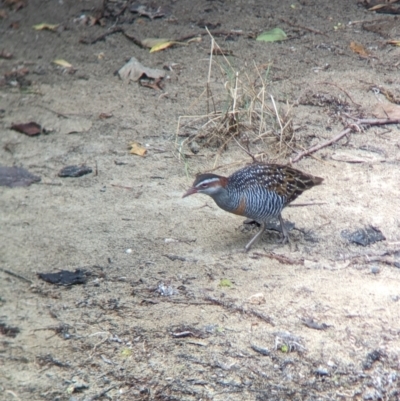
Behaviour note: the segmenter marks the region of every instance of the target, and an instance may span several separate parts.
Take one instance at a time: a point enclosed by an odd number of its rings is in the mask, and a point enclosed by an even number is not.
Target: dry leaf
[[[63,59],[57,59],[52,61],[54,62],[53,63],[62,67],[67,68],[72,68],[72,65],[70,63]]]
[[[386,103],[384,104],[380,104],[376,106],[374,111],[373,112],[374,116],[378,118],[400,119],[400,106],[395,104],[390,103]]]
[[[150,53],[151,53],[163,50],[176,44],[185,46],[189,44],[188,43],[182,42],[178,42],[171,39],[161,38],[147,38],[141,41],[141,42],[143,46],[151,48],[150,49]]]
[[[131,142],[130,145],[131,148],[130,151],[131,154],[140,155],[138,156],[144,157],[147,151],[147,149],[143,147],[139,144],[136,142]]]
[[[152,47],[150,50],[150,53],[163,50],[173,45],[178,43],[179,42],[169,41],[171,42],[167,42],[161,43]]]
[[[30,123],[14,124],[10,128],[21,133],[23,133],[29,136],[34,136],[39,135],[42,131],[42,127],[38,124],[35,122],[28,122]]]
[[[145,47],[151,48],[158,45],[165,43],[167,43],[171,41],[171,39],[163,38],[146,38],[141,41],[142,45]]]
[[[165,77],[166,71],[157,69],[153,69],[145,67],[139,62],[136,58],[132,57],[127,64],[126,64],[118,71],[118,75],[119,75],[121,79],[126,80],[128,79],[133,81],[137,81],[144,76],[151,79],[161,79]]]
[[[369,52],[364,48],[364,46],[356,42],[351,42],[350,44],[350,48],[354,53],[358,54],[363,57],[367,57],[369,56]]]
[[[113,114],[112,113],[102,112],[101,114],[100,112],[99,119],[107,119],[113,117]]]
[[[368,11],[375,11],[384,7],[386,7],[386,4],[378,4],[368,9]]]
[[[56,31],[59,25],[60,24],[54,24],[42,23],[33,26],[33,29],[38,30],[45,30]]]

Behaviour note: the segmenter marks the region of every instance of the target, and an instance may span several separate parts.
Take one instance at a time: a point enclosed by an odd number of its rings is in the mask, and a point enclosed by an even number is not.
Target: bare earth
[[[291,245],[277,245],[278,235],[271,231],[247,254],[239,252],[253,235],[240,218],[223,212],[205,195],[181,199],[196,174],[224,165],[215,172],[228,175],[252,160],[232,141],[223,153],[216,147],[202,147],[196,155],[184,144],[181,158],[177,149],[186,136],[176,136],[179,117],[206,113],[205,91],[209,66],[210,37],[155,53],[139,47],[118,32],[90,45],[79,42],[80,38],[96,38],[118,22],[111,19],[92,27],[73,21],[83,14],[92,15],[102,1],[51,1],[27,0],[27,6],[15,12],[2,4],[8,15],[0,21],[0,49],[13,53],[13,59],[0,59],[0,77],[17,67],[27,67],[30,86],[5,84],[0,87],[0,165],[24,167],[42,180],[28,187],[0,188],[0,400],[400,400],[400,225],[399,124],[366,127],[296,163],[294,167],[324,178],[324,184],[304,193],[296,202],[314,205],[284,209],[283,218],[294,223]],[[375,118],[388,105],[395,106],[400,98],[400,48],[386,44],[389,39],[400,39],[400,21],[393,16],[371,13],[354,1],[254,1],[160,0],[156,5],[169,5],[169,15],[152,20],[143,16],[120,26],[141,39],[152,37],[178,38],[202,31],[204,24],[220,31],[242,30],[240,35],[214,37],[220,46],[234,53],[228,59],[241,76],[255,77],[261,71],[281,113],[289,106],[293,138],[292,149],[280,154],[278,143],[250,142],[250,151],[263,154],[263,159],[286,164],[301,151],[339,134],[353,118]],[[133,56],[149,68],[172,66],[163,91],[124,82],[113,74]],[[84,269],[89,276],[85,285],[55,286],[38,278],[37,273]],[[364,247],[348,242],[340,233],[370,226],[379,228],[387,239]],[[215,55],[210,86],[223,99],[229,77],[219,66],[226,61]],[[276,43],[255,42],[254,35],[275,27],[283,28],[291,39]],[[10,129],[12,124],[35,121],[50,132],[31,138]],[[59,178],[58,171],[67,165],[90,165],[94,173],[77,178]],[[146,158],[129,154],[128,143],[135,141],[148,148]],[[58,32],[34,31],[31,26],[44,22],[64,25]],[[64,58],[77,69],[72,75],[51,61]],[[349,49],[352,41],[362,44],[369,54],[362,56]],[[378,22],[377,29],[365,29],[364,21]],[[6,328],[19,328],[13,338]],[[101,113],[113,114],[109,119],[98,118]],[[391,104],[383,93],[392,92]],[[270,128],[279,133],[279,125]]]

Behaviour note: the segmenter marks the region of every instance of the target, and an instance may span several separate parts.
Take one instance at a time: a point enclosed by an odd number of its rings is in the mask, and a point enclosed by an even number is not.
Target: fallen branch
[[[124,29],[121,27],[117,27],[119,26],[109,29],[109,30],[103,34],[97,37],[92,39],[88,38],[81,38],[79,41],[80,43],[89,45],[94,44],[99,41],[105,40],[106,37],[115,33],[117,33],[121,32],[125,34]]]
[[[31,284],[33,283],[33,281],[22,276],[6,269],[0,268],[0,272],[1,271],[14,277],[22,280]]]
[[[272,326],[276,326],[275,325],[270,317],[265,315],[264,313],[251,309],[245,309],[244,307],[236,305],[233,303],[225,301],[209,296],[205,296],[204,299],[205,300],[217,305],[221,306],[230,311],[234,312],[238,312],[252,316],[256,317],[272,325]]]
[[[295,163],[302,159],[303,157],[311,154],[338,141],[350,133],[353,129],[353,127],[349,127],[351,128],[347,128],[343,131],[334,137],[329,140],[313,146],[310,148],[298,154],[295,158],[291,160],[291,163]]]
[[[302,159],[305,156],[309,155],[338,141],[353,131],[361,132],[361,126],[374,126],[392,124],[400,124],[400,119],[393,119],[389,118],[383,119],[358,119],[353,117],[347,116],[356,121],[352,124],[349,124],[349,126],[337,135],[330,139],[319,144],[315,145],[308,149],[302,152],[297,154],[297,156],[292,159],[290,163],[295,163]]]

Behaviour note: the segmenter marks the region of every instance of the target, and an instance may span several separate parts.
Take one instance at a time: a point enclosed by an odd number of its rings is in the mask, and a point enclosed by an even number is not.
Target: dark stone
[[[365,246],[372,244],[379,241],[386,240],[386,239],[382,233],[378,228],[371,226],[367,226],[369,227],[358,229],[352,233],[347,230],[341,231],[341,236],[345,239],[352,243],[360,245]]]
[[[59,177],[80,177],[87,174],[92,173],[92,169],[90,167],[83,165],[79,166],[67,166],[62,169],[58,174]]]

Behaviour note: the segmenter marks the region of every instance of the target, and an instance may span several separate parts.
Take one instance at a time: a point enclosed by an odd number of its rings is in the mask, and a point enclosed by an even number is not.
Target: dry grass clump
[[[211,36],[211,47],[208,76],[206,87],[201,95],[189,109],[193,109],[203,101],[204,114],[180,116],[177,131],[177,144],[181,155],[187,145],[193,154],[198,152],[201,146],[218,148],[217,155],[221,154],[232,141],[252,155],[259,158],[268,155],[269,160],[285,158],[294,140],[291,115],[291,108],[288,104],[278,105],[268,90],[268,76],[270,69],[270,65],[246,67],[240,71],[235,68],[215,41]],[[218,59],[213,54],[223,54]],[[217,67],[217,74],[212,71]]]

